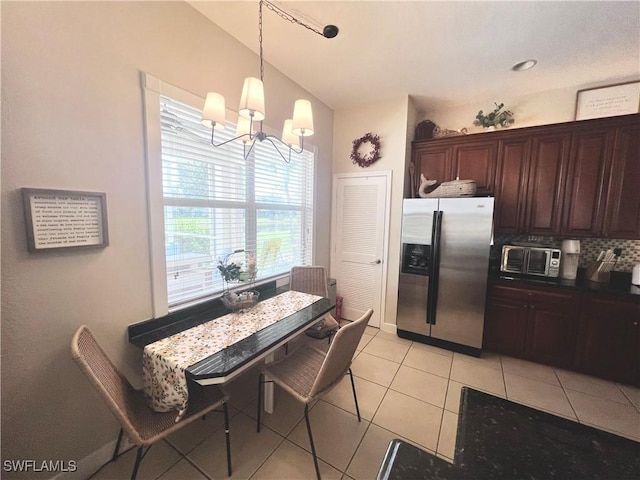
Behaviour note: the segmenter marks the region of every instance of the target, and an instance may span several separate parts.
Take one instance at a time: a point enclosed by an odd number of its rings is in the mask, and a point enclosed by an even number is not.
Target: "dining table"
[[[141,325],[134,325],[129,327],[129,338],[131,342],[143,348],[143,376],[145,396],[150,407],[157,411],[177,411],[176,421],[180,420],[188,406],[188,384],[193,381],[201,385],[225,384],[261,362],[273,361],[275,352],[324,317],[335,305],[330,299],[291,290],[280,292],[271,292],[261,296],[261,300],[253,307],[235,312],[213,309],[209,312],[200,312],[191,319],[184,315],[180,322],[145,322]],[[273,384],[267,383],[264,390],[264,410],[269,413],[273,412]]]

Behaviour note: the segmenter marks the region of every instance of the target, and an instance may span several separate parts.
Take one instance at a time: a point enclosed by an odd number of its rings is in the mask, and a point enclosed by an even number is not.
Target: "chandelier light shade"
[[[283,143],[291,148],[296,148],[300,146],[299,137],[292,132],[292,127],[293,121],[292,119],[288,119],[284,121],[282,136],[282,143]]]
[[[294,105],[293,118],[285,120],[281,139],[275,136],[264,133],[262,123],[265,118],[264,73],[262,22],[263,5],[284,19],[304,27],[326,38],[334,38],[338,32],[338,27],[331,25],[327,25],[322,32],[302,22],[267,0],[259,0],[259,28],[260,78],[252,77],[247,77],[244,81],[238,113],[238,119],[235,137],[231,139],[218,144],[214,142],[214,131],[225,128],[225,98],[219,93],[208,93],[202,113],[202,124],[212,129],[211,134],[211,144],[215,147],[219,147],[232,141],[242,142],[244,146],[244,155],[245,161],[251,152],[256,141],[269,140],[281,157],[288,163],[291,159],[291,152],[302,153],[304,146],[304,137],[313,135],[314,131],[312,106],[309,100],[302,99],[296,100]],[[288,147],[288,160],[280,150],[276,142]],[[253,131],[253,122],[260,122],[259,130]]]
[[[264,96],[264,89],[262,80],[254,77],[247,77],[244,81],[239,109],[239,116],[257,121],[261,121],[265,119]]]
[[[312,107],[310,101],[304,99],[300,99],[295,101],[292,125],[292,130],[293,134],[301,137],[313,135],[314,131]]]
[[[203,110],[201,123],[205,126],[214,129],[221,130],[225,128],[226,119],[225,118],[225,98],[220,94],[211,92],[207,94]]]
[[[236,128],[236,142],[246,143],[251,139],[249,138],[252,133],[251,128],[252,123],[250,119],[238,115],[238,120]]]

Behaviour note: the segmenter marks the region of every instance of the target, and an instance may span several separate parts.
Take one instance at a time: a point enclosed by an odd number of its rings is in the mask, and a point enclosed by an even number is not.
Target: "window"
[[[224,286],[217,268],[218,262],[240,248],[255,255],[258,269],[257,281],[288,273],[292,265],[312,264],[314,153],[306,151],[292,155],[290,163],[285,163],[269,142],[257,142],[248,159],[244,160],[244,145],[236,140],[216,149],[210,145],[211,131],[200,124],[202,98],[195,107],[188,94],[163,84],[162,92],[152,95],[145,91],[147,109],[152,108],[152,96],[159,114],[155,117],[160,126],[159,158],[152,156],[149,144],[150,191],[157,193],[150,183],[161,180],[162,229],[164,248],[159,252],[160,244],[155,238],[154,264],[159,271],[163,268],[157,257],[163,257],[165,286],[154,290],[155,296],[166,294],[166,304],[169,309],[220,293]],[[235,124],[228,123],[225,129],[216,131],[216,143],[235,137]],[[229,259],[238,263],[246,261],[244,254],[235,254]],[[154,173],[151,165],[161,160],[161,170]],[[154,282],[162,282],[162,276],[154,272]],[[162,230],[152,227],[152,236]],[[153,301],[157,308],[164,302]],[[147,114],[147,123],[153,120]]]

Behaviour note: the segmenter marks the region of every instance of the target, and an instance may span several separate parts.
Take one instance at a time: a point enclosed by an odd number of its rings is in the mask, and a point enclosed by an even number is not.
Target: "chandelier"
[[[293,117],[284,121],[282,137],[266,134],[263,130],[263,122],[265,118],[264,97],[264,74],[262,21],[263,5],[287,21],[300,25],[326,38],[334,38],[338,33],[338,27],[331,25],[325,26],[322,32],[302,22],[267,0],[259,0],[259,44],[260,78],[247,77],[244,81],[238,113],[238,119],[235,138],[219,143],[215,143],[214,136],[216,130],[221,130],[225,128],[225,99],[221,94],[213,92],[208,93],[206,98],[201,121],[204,126],[211,128],[211,144],[215,147],[219,147],[233,141],[243,142],[244,148],[244,160],[248,158],[256,142],[269,141],[287,164],[291,159],[291,152],[302,153],[304,146],[304,137],[313,135],[314,131],[313,122],[313,114],[310,101],[305,99],[296,100],[294,106]],[[278,145],[288,149],[288,157],[282,153]],[[257,130],[255,123],[260,123]]]

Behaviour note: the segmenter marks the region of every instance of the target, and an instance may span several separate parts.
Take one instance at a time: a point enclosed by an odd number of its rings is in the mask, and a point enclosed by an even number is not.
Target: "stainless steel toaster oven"
[[[504,245],[502,251],[500,270],[504,272],[528,275],[533,275],[547,277],[558,277],[560,264],[561,250],[553,248],[525,246],[509,245]]]

